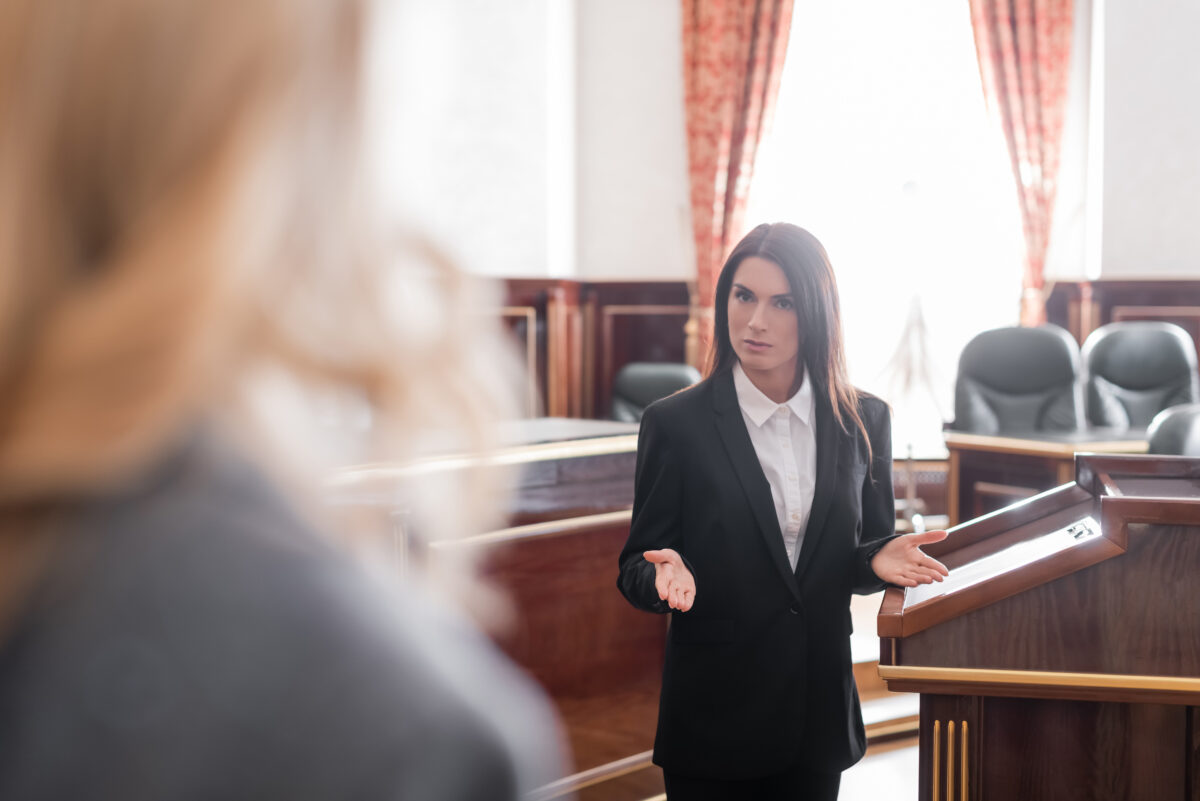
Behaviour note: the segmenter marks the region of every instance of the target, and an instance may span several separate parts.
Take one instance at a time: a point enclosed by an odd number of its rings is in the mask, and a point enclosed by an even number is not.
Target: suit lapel
[[[842,432],[840,427],[834,419],[827,399],[818,386],[813,389],[817,393],[816,404],[815,437],[817,445],[817,473],[812,507],[799,554],[795,576],[799,579],[810,561],[822,533],[834,494]]]
[[[799,599],[799,591],[783,541],[769,484],[763,472],[747,430],[738,403],[731,373],[723,373],[714,380],[714,408],[716,412],[716,425],[739,481],[745,493],[772,560],[791,591]]]

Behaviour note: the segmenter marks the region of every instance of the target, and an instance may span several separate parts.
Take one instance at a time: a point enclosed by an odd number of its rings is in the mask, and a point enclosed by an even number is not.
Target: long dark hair
[[[715,287],[714,334],[707,365],[706,380],[731,370],[738,361],[729,334],[728,303],[734,276],[742,261],[751,256],[761,257],[779,265],[788,280],[799,321],[800,358],[813,382],[815,396],[827,400],[840,427],[849,434],[851,423],[859,430],[870,454],[870,443],[858,407],[861,393],[850,384],[846,370],[838,293],[834,273],[826,251],[816,237],[800,227],[786,223],[758,225],[734,247],[723,267]]]

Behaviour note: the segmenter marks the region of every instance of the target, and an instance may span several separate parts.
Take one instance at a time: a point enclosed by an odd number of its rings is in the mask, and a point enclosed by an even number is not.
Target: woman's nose
[[[765,329],[766,326],[765,315],[761,306],[755,308],[748,324],[750,328],[760,331]]]

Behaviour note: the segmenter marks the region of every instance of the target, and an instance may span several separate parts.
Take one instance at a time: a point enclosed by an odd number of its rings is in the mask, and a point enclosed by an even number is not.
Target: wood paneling
[[[1047,302],[1047,318],[1049,322],[1062,326],[1072,333],[1081,344],[1096,327],[1112,322],[1135,320],[1158,320],[1176,323],[1189,332],[1200,346],[1200,281],[1179,280],[1115,281],[1102,280],[1090,282],[1057,282]]]
[[[506,306],[501,317],[517,339],[519,347],[533,367],[536,402],[530,405],[548,416],[604,418],[608,416],[613,377],[622,366],[633,361],[683,362],[685,338],[683,328],[688,316],[688,292],[685,282],[584,282],[542,279],[508,279],[505,283]]]
[[[502,319],[517,338],[519,349],[534,361],[533,372],[538,398],[527,405],[537,408],[529,416],[582,417],[582,362],[581,358],[583,323],[579,305],[580,286],[578,282],[546,279],[510,279],[505,282],[505,305]],[[515,311],[521,312],[522,318],[509,317]]]
[[[595,322],[592,354],[595,380],[590,407],[594,416],[607,417],[610,408],[613,379],[621,367],[631,362],[683,362],[685,357],[685,338],[684,327],[688,318],[688,295],[685,283],[635,283],[591,284],[585,293]]]
[[[430,550],[432,559],[452,557],[454,552],[469,549],[483,564],[482,575],[509,598],[517,625],[496,638],[504,651],[549,693],[566,727],[576,773],[558,783],[564,791],[594,782],[588,797],[621,798],[626,790],[654,789],[655,775],[634,779],[626,777],[646,766],[653,745],[668,617],[633,610],[616,589],[617,557],[628,535],[629,513],[574,519],[434,545]],[[610,787],[607,794],[596,795],[602,787]]]

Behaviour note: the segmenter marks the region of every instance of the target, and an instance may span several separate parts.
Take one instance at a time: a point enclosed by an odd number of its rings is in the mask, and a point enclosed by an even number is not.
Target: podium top
[[[947,539],[924,549],[951,569],[945,581],[907,589],[894,587],[886,592],[877,622],[880,637],[906,637],[1125,553],[1130,524],[1200,525],[1200,460],[1180,457],[1079,454],[1076,458],[1076,480],[1016,504],[952,528]]]

